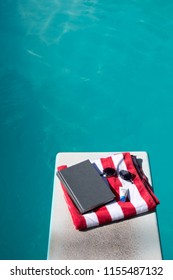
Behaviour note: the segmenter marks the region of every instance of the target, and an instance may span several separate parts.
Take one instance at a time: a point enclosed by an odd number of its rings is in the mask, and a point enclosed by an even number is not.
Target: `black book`
[[[66,188],[68,193],[79,210],[82,214],[94,209],[95,208],[103,205],[113,200],[115,197],[109,186],[100,175],[96,169],[89,160],[86,160],[59,171],[57,171],[57,175],[60,180]]]

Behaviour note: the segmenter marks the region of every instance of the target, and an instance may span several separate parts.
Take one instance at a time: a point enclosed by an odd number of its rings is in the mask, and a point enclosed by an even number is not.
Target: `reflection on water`
[[[75,31],[79,29],[82,29],[98,20],[97,16],[95,11],[98,0],[84,1],[80,0],[64,1],[57,0],[45,1],[41,2],[36,0],[28,1],[19,1],[19,11],[27,30],[27,35],[35,35],[39,36],[41,40],[48,44],[55,43],[59,42],[63,36],[67,33],[71,31]],[[82,22],[81,18],[84,18],[86,22]]]

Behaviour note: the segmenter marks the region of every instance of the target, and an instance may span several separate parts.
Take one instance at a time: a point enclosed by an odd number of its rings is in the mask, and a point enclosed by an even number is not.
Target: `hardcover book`
[[[65,187],[71,198],[79,210],[82,214],[94,209],[111,201],[116,197],[111,190],[109,186],[104,180],[89,160],[86,160],[59,171],[56,173],[58,177]]]

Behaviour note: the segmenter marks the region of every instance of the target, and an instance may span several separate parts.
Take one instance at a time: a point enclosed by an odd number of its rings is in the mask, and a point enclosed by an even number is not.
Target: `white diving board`
[[[67,206],[64,198],[62,189],[59,180],[56,175],[57,166],[64,165],[70,166],[86,159],[93,160],[111,155],[117,152],[87,152],[83,153],[77,152],[63,152],[56,155],[55,168],[53,192],[51,216],[48,248],[47,259],[52,260],[109,260],[113,259],[118,260],[161,260],[162,258],[156,212],[149,213],[127,220],[111,223],[105,226],[99,227],[85,231],[76,230],[74,226]],[[152,186],[151,177],[148,156],[146,152],[131,152],[131,154],[137,156],[138,159],[142,159],[142,168]]]

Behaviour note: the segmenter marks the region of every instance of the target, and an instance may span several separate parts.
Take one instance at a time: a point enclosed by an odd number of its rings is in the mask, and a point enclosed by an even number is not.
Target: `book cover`
[[[57,172],[57,176],[66,188],[70,196],[77,207],[82,214],[111,201],[115,198],[115,196],[109,187],[89,160],[86,160],[79,163]]]

